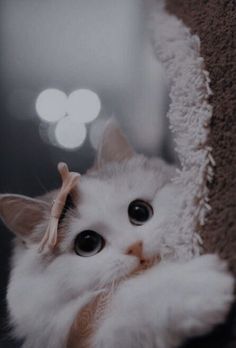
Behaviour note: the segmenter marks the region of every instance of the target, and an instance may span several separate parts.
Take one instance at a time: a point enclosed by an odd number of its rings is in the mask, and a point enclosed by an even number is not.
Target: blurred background
[[[42,0],[0,0],[0,43],[1,47],[0,74],[0,193],[11,192],[33,196],[42,194],[58,186],[59,182],[56,166],[59,161],[66,161],[72,169],[83,173],[92,165],[97,144],[101,135],[105,121],[112,116],[116,118],[136,150],[150,156],[162,155],[169,162],[174,160],[171,141],[165,116],[168,108],[168,85],[163,68],[153,55],[148,26],[148,19],[151,9],[148,1],[134,0]],[[10,233],[0,224],[0,290],[1,298],[0,321],[0,347],[17,347],[21,345],[7,339],[6,305],[4,299],[9,266],[10,242]]]

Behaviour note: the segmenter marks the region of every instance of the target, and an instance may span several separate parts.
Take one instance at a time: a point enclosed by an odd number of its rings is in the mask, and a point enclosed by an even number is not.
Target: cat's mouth
[[[157,264],[161,261],[161,257],[158,255],[157,256],[147,259],[141,259],[139,265],[129,274],[127,278],[128,278],[132,276],[136,276],[141,274],[147,270],[151,268]]]
[[[159,254],[153,257],[146,258],[144,255],[144,248],[143,241],[139,240],[134,243],[130,245],[129,246],[126,251],[125,254],[133,257],[136,257],[136,260],[138,260],[138,264],[135,268],[135,269],[131,271],[126,278],[126,279],[130,277],[130,276],[137,275],[152,267],[158,263],[159,263],[161,259]]]

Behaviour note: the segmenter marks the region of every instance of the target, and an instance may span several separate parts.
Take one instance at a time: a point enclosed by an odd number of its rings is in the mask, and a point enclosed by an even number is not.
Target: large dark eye
[[[96,232],[94,231],[89,230],[85,230],[77,235],[77,236],[74,243],[74,249],[76,253],[77,254],[81,256],[86,257],[92,256],[100,252],[103,248],[105,244],[105,242],[102,236]]]
[[[153,209],[151,205],[143,200],[138,199],[132,202],[131,202],[128,208],[128,213],[130,222],[135,225],[139,225],[138,226],[143,224],[152,217],[153,213]]]

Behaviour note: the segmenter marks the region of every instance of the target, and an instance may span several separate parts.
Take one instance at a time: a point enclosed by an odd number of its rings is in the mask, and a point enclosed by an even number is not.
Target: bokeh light
[[[69,149],[73,149],[77,148],[81,146],[85,140],[87,133],[87,131],[85,125],[79,122],[73,118],[69,116],[60,120],[57,124],[55,128],[55,136],[57,141],[60,146]]]
[[[87,89],[80,89],[76,90],[69,95],[69,97],[62,91],[55,89],[46,89],[40,93],[36,101],[36,110],[40,118],[44,121],[47,121],[39,128],[40,135],[43,141],[67,149],[75,149],[81,146],[85,140],[87,135],[86,123],[91,122],[97,118],[101,110],[101,101],[96,93]]]
[[[71,93],[68,98],[68,110],[67,108],[68,115],[77,119],[81,122],[83,123],[87,123],[91,122],[97,118],[100,112],[101,108],[101,102],[97,94],[94,92],[90,90],[86,89],[80,89]]]
[[[59,120],[64,116],[66,115],[67,107],[67,97],[65,93],[59,90],[55,89],[46,89],[40,93],[36,101],[36,110],[40,118],[48,122],[55,122]]]

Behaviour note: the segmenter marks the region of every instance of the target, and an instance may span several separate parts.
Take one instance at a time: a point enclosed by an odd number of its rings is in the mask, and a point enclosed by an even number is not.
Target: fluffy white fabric
[[[204,61],[200,54],[200,41],[198,36],[191,34],[189,29],[179,20],[174,16],[168,14],[164,8],[164,3],[162,0],[154,1],[150,22],[154,47],[157,57],[162,63],[166,70],[170,85],[170,107],[167,115],[170,121],[170,126],[175,136],[176,148],[181,164],[181,169],[174,180],[184,186],[184,202],[181,215],[183,216],[178,223],[178,227],[185,243],[179,247],[179,258],[189,259],[194,255],[199,255],[201,240],[198,233],[198,225],[203,225],[208,211],[210,209],[208,197],[207,181],[212,181],[214,161],[211,154],[212,149],[207,144],[207,139],[209,132],[209,126],[212,114],[212,108],[208,101],[209,97],[212,93],[209,86],[209,80],[208,73],[204,68]]]

